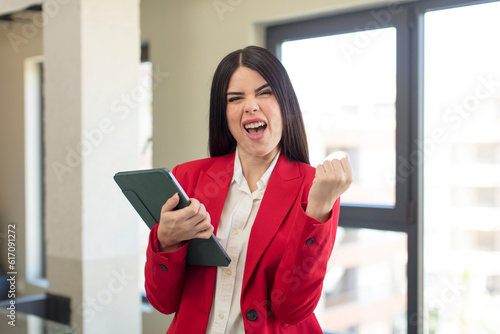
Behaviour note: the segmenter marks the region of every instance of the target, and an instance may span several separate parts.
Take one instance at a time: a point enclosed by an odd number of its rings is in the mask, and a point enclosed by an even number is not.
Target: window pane
[[[325,332],[358,333],[375,333],[379,334],[392,333],[406,333],[407,278],[406,274],[407,256],[407,237],[405,233],[381,231],[366,229],[357,229],[339,228],[335,247],[324,283],[323,298],[315,312]]]
[[[424,137],[425,143],[424,164],[424,333],[498,333],[500,326],[500,238],[500,47],[498,41],[500,7],[499,2],[431,12],[425,14],[425,64]]]
[[[315,165],[345,152],[349,155],[354,171],[354,181],[350,188],[342,197],[344,204],[379,205],[393,207],[395,203],[395,137],[396,121],[395,110],[396,88],[396,28],[385,28],[374,30],[291,41],[282,43],[282,60],[290,76],[298,97],[304,117],[308,138],[311,164]]]

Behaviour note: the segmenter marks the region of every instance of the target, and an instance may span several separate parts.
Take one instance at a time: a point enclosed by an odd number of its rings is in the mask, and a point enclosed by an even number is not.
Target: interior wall
[[[0,13],[9,13],[18,11],[33,5],[41,3],[41,1],[39,0],[3,0],[0,4]]]
[[[3,236],[7,231],[7,224],[15,224],[16,240],[16,268],[18,273],[16,281],[17,285],[16,296],[39,293],[44,289],[25,284],[25,234],[24,153],[24,62],[26,58],[42,55],[42,32],[41,27],[31,26],[36,28],[28,30],[25,25],[0,23],[0,162],[0,232]],[[0,262],[6,270],[7,246],[3,237],[0,246]]]

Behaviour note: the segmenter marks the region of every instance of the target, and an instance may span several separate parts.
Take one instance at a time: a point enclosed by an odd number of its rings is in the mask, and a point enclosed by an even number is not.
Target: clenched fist
[[[325,223],[330,214],[333,205],[339,196],[345,192],[349,187],[352,181],[352,169],[348,158],[347,157],[340,160],[336,159],[324,161],[326,162],[317,166],[314,180],[309,192],[308,203],[306,210],[306,214],[312,218]]]

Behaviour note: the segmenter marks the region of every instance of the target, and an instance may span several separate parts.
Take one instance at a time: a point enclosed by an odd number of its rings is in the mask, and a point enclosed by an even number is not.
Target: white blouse
[[[218,267],[217,271],[215,293],[206,333],[211,334],[225,334],[244,333],[244,323],[240,305],[241,293],[249,236],[266,188],[279,156],[279,152],[273,160],[268,169],[257,183],[257,189],[251,193],[247,182],[242,173],[242,169],[237,148],[236,150],[233,176],[222,212],[216,235],[217,238],[232,260],[228,267]]]

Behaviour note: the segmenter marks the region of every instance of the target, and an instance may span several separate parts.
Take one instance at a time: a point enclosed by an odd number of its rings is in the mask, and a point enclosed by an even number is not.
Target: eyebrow
[[[269,86],[271,86],[267,83],[261,86],[254,90],[256,91],[254,92],[258,92],[263,89]],[[242,92],[227,92],[226,96],[227,95],[244,95],[244,93]]]

